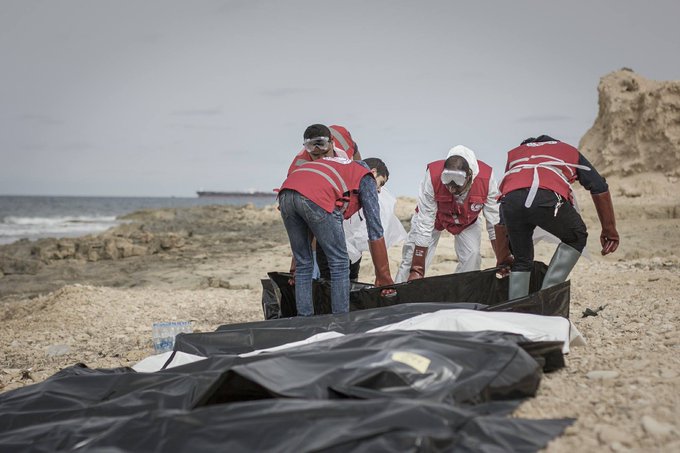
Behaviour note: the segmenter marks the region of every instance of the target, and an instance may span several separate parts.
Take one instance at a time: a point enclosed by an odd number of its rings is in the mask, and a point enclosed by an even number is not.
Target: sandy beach
[[[260,281],[268,271],[286,271],[291,257],[285,231],[275,206],[263,208],[215,206],[142,211],[127,217],[129,223],[97,236],[74,239],[26,241],[0,247],[4,275],[0,279],[0,317],[2,324],[0,359],[0,392],[43,381],[62,368],[79,362],[96,369],[129,366],[152,354],[151,327],[157,321],[191,321],[194,331],[211,331],[223,324],[263,319]],[[680,188],[679,179],[654,173],[632,177],[610,179],[622,245],[615,254],[602,258],[599,253],[599,224],[587,191],[576,192],[590,233],[587,258],[580,260],[571,276],[571,318],[588,342],[587,346],[574,348],[567,358],[567,368],[544,376],[537,397],[523,403],[516,415],[529,418],[576,417],[576,423],[548,446],[547,451],[680,451],[680,311],[677,306],[680,296],[680,211],[675,196]],[[442,239],[430,276],[450,273],[457,265],[451,236]],[[400,197],[396,212],[407,228],[415,199]],[[537,259],[547,263],[555,246],[544,242],[537,246]],[[483,269],[495,263],[488,240],[483,240]],[[400,246],[389,249],[391,271],[395,273],[401,256]],[[373,271],[368,258],[361,271],[361,281],[373,282]],[[582,311],[603,306],[597,317],[582,317]]]

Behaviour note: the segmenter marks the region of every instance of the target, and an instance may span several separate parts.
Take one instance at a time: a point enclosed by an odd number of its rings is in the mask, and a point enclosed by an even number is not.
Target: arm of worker
[[[437,207],[434,194],[434,189],[432,185],[430,173],[428,168],[420,185],[417,206],[418,208],[412,219],[411,226],[411,232],[414,236],[415,246],[428,247],[433,233]]]
[[[498,199],[500,195],[498,185],[493,169],[490,177],[488,194],[483,207],[483,213],[486,223],[486,227],[490,241],[496,240],[495,227],[500,222],[499,205]]]
[[[369,241],[373,241],[382,238],[384,235],[383,227],[380,218],[380,209],[376,182],[372,174],[367,174],[360,180],[359,195],[360,202],[363,209]]]
[[[582,186],[590,192],[595,206],[602,229],[600,239],[602,247],[601,254],[606,255],[617,250],[620,240],[616,225],[615,215],[611,197],[606,180],[597,171],[583,155],[579,152],[579,164],[587,166],[590,170],[577,169],[577,176]]]
[[[579,152],[579,164],[590,168],[590,170],[586,170],[578,168],[576,170],[578,180],[581,185],[593,195],[601,194],[608,191],[608,185],[604,177],[602,177],[592,164]]]
[[[394,284],[390,271],[388,254],[384,238],[384,233],[380,218],[380,209],[376,182],[372,174],[369,173],[360,180],[359,197],[364,212],[369,241],[369,248],[375,271],[375,285],[380,287]],[[381,295],[385,297],[391,297],[396,295],[396,290],[389,288],[381,290]]]

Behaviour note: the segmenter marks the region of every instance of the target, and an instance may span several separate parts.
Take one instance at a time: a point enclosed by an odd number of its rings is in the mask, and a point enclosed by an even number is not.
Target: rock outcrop
[[[599,97],[599,112],[595,123],[580,141],[579,149],[604,176],[626,176],[648,172],[660,172],[667,176],[680,176],[680,81],[670,81],[658,82],[647,79],[626,68],[606,75],[601,79],[598,87]]]
[[[26,239],[0,246],[0,299],[17,294],[34,295],[52,291],[70,283],[81,283],[97,286],[122,287],[137,287],[160,281],[171,287],[218,288],[234,290],[249,288],[240,276],[246,274],[240,262],[248,255],[264,248],[269,250],[282,247],[289,252],[288,239],[278,210],[273,206],[266,207],[213,205],[182,208],[153,209],[138,211],[119,218],[123,223],[103,233],[75,238],[47,238],[31,241]],[[209,259],[219,262],[218,271],[207,265]],[[264,273],[268,269],[276,269],[278,265],[270,263],[262,267]]]

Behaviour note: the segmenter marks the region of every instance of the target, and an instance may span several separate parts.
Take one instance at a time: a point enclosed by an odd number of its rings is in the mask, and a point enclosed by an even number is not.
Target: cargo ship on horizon
[[[242,192],[234,191],[196,191],[198,197],[273,197],[277,196],[275,192],[247,191]]]

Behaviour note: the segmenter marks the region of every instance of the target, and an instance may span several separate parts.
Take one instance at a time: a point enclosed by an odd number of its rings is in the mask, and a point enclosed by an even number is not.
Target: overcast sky
[[[427,163],[444,157],[451,146],[465,144],[501,173],[507,151],[526,137],[546,133],[576,146],[597,116],[597,87],[600,77],[626,66],[655,81],[680,79],[680,5],[678,1],[573,0],[566,2],[530,1],[387,1],[129,0],[0,0],[0,194],[167,196],[194,196],[196,190],[270,190],[280,184],[295,153],[301,149],[303,130],[312,123],[341,124],[350,129],[364,157],[383,157],[392,173],[387,187],[397,195],[415,195]]]

